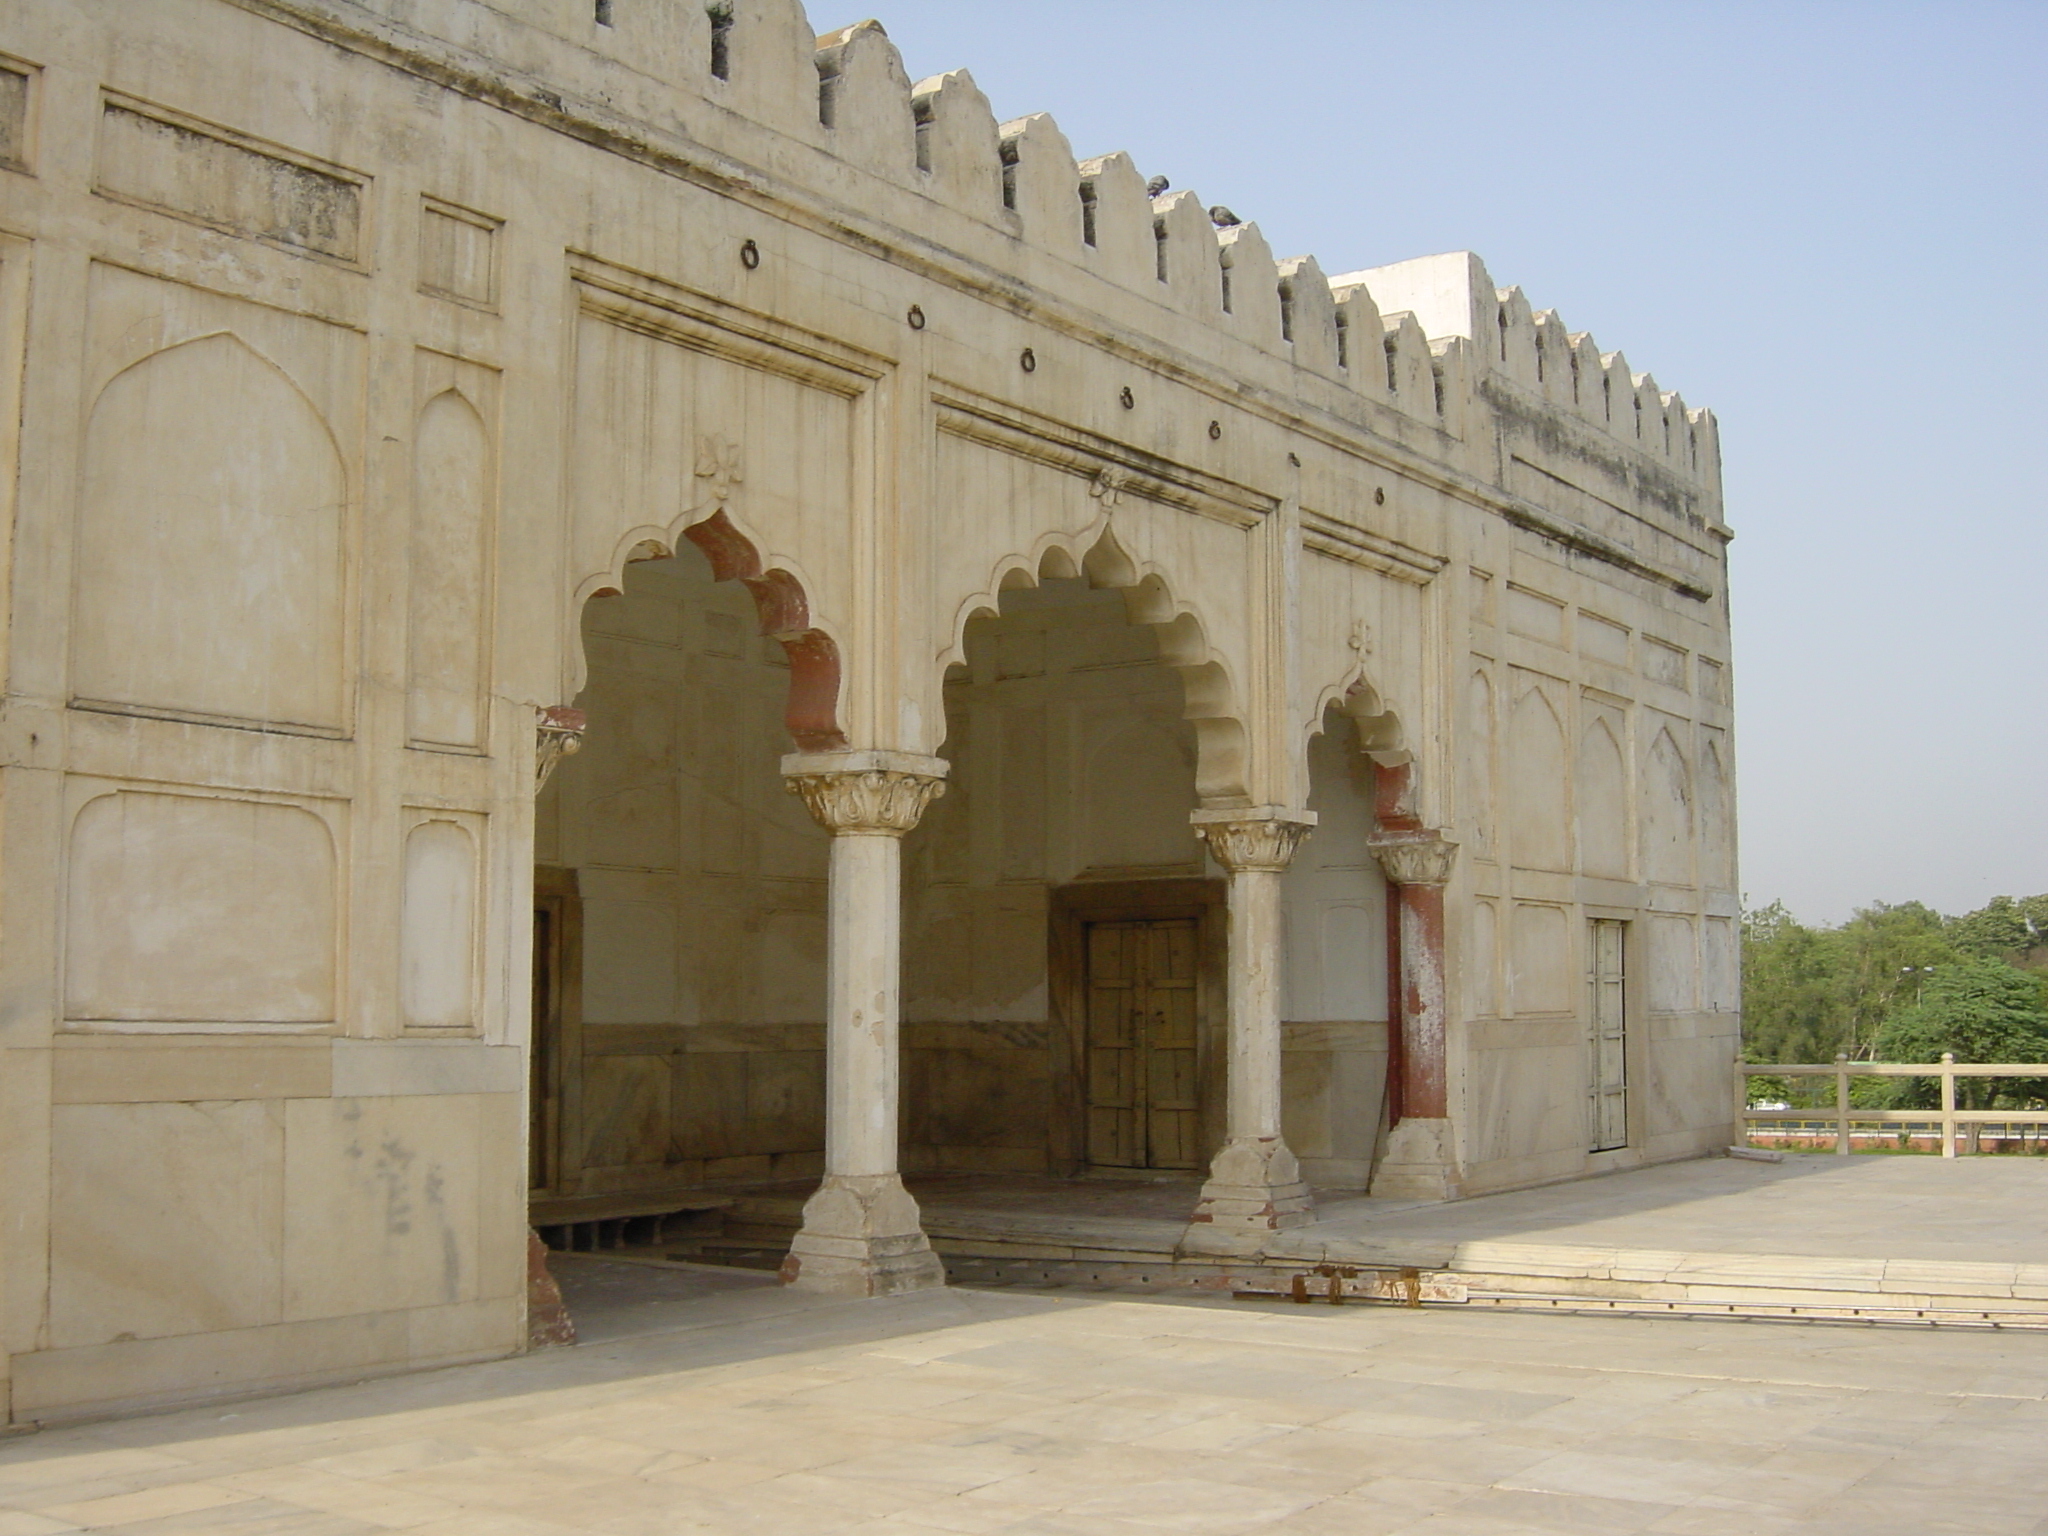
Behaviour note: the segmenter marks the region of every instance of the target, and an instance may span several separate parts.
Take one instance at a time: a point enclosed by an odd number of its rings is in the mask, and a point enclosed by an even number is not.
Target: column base
[[[811,1291],[848,1296],[884,1296],[945,1285],[944,1267],[921,1229],[919,1208],[896,1174],[866,1176],[827,1175],[803,1209],[803,1222],[780,1269],[783,1283]]]
[[[1443,1118],[1405,1118],[1390,1132],[1386,1152],[1374,1173],[1369,1192],[1372,1198],[1445,1201],[1460,1197],[1462,1183],[1452,1150],[1454,1145],[1450,1120]]]
[[[1210,1174],[1179,1248],[1183,1254],[1242,1256],[1258,1252],[1275,1232],[1314,1223],[1313,1201],[1294,1154],[1279,1137],[1239,1140],[1226,1145],[1213,1161]]]

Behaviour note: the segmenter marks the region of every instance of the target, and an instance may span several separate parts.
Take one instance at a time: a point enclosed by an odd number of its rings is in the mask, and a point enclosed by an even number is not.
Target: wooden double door
[[[1203,1162],[1200,1120],[1198,920],[1191,916],[1085,922],[1085,1037],[1083,1041],[1087,1162],[1098,1167],[1145,1169],[1196,1169]]]

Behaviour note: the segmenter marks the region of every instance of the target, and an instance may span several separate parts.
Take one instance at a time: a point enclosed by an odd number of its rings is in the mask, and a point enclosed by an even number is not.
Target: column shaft
[[[1395,1070],[1390,1076],[1392,1130],[1371,1184],[1372,1195],[1400,1198],[1449,1199],[1459,1193],[1460,1179],[1449,1112],[1448,1009],[1445,951],[1445,888],[1455,861],[1456,845],[1429,831],[1398,832],[1374,844],[1374,851],[1389,881],[1388,898],[1396,913],[1398,995],[1389,1002],[1399,1031],[1398,1048],[1389,1053]]]
[[[1393,887],[1398,904],[1401,953],[1401,1101],[1403,1117],[1441,1118],[1447,1115],[1446,1025],[1447,1017],[1444,948],[1444,887],[1436,884],[1413,884]]]
[[[828,998],[826,1052],[826,1173],[832,1175],[863,1177],[896,1174],[898,1167],[900,908],[900,843],[895,835],[844,833],[833,836],[830,851],[828,905]]]
[[[944,1269],[922,1232],[918,1205],[902,1184],[898,1165],[899,993],[901,934],[901,838],[943,788],[944,762],[897,753],[871,751],[796,755],[784,759],[783,773],[817,820],[833,835],[829,861],[826,1047],[826,1171],[781,1269],[785,1283],[839,1294],[880,1295],[945,1284]]]
[[[1315,824],[1311,813],[1268,808],[1262,812],[1198,812],[1193,819],[1197,829],[1228,873],[1227,1042],[1226,1142],[1216,1155],[1181,1247],[1187,1253],[1242,1255],[1258,1252],[1278,1231],[1314,1221],[1311,1196],[1281,1130],[1282,1078],[1280,978],[1283,959],[1281,877],[1297,846]]]
[[[1279,1005],[1281,946],[1281,876],[1276,870],[1248,869],[1232,872],[1228,879],[1228,1041],[1227,1136],[1229,1140],[1277,1138],[1281,1135],[1282,1062]]]

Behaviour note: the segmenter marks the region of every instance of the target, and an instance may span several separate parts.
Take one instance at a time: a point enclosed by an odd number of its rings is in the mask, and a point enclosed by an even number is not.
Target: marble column
[[[898,1165],[899,987],[901,936],[900,840],[943,789],[947,764],[939,759],[881,750],[790,755],[781,763],[788,785],[831,836],[828,903],[825,1173],[781,1270],[784,1283],[844,1295],[883,1295],[944,1284],[944,1270],[922,1231],[918,1206],[902,1184]]]
[[[1376,1196],[1413,1199],[1451,1199],[1459,1193],[1459,1177],[1448,1109],[1447,1025],[1448,1003],[1444,940],[1444,894],[1455,860],[1457,845],[1433,832],[1403,833],[1375,841],[1372,849],[1389,882],[1389,899],[1396,904],[1399,959],[1399,996],[1391,1001],[1400,1032],[1397,1069],[1390,1083],[1392,1124],[1387,1149],[1375,1171],[1370,1193]]]
[[[1274,1232],[1314,1221],[1311,1195],[1281,1131],[1281,878],[1299,844],[1314,827],[1311,812],[1197,811],[1190,820],[1228,876],[1227,1035],[1226,1141],[1215,1158],[1181,1249],[1191,1253],[1244,1254],[1257,1251]]]

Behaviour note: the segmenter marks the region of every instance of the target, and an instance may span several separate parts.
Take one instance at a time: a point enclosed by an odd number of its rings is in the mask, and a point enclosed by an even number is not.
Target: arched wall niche
[[[1523,675],[1516,683],[1518,694],[1511,708],[1502,770],[1506,781],[1505,801],[1508,814],[1508,846],[1513,863],[1519,867],[1559,871],[1569,870],[1573,854],[1567,788],[1569,771],[1564,729],[1558,708],[1543,685]]]
[[[1106,516],[1079,533],[1048,532],[1028,554],[1004,556],[997,564],[987,585],[959,605],[952,620],[950,643],[937,659],[941,674],[965,663],[968,623],[975,618],[999,616],[1003,592],[1036,588],[1045,580],[1084,580],[1091,589],[1118,591],[1129,623],[1150,628],[1158,640],[1159,660],[1179,676],[1184,694],[1183,718],[1193,727],[1198,743],[1196,790],[1204,807],[1226,808],[1252,805],[1249,745],[1239,691],[1228,664],[1211,644],[1200,616],[1178,600],[1164,572],[1130,555],[1116,537]]]
[[[1581,734],[1577,775],[1579,867],[1582,874],[1622,880],[1629,877],[1627,773],[1618,719],[1603,711],[1592,716]]]
[[[408,670],[408,735],[412,741],[469,748],[481,744],[483,728],[481,702],[487,674],[493,508],[493,453],[484,408],[458,385],[449,384],[428,398],[415,418],[412,521],[407,626]]]
[[[1368,725],[1389,715],[1363,686],[1350,696],[1331,698],[1305,748],[1306,805],[1319,819],[1282,876],[1283,1130],[1312,1179],[1337,1186],[1362,1187],[1368,1183],[1386,1101],[1392,940],[1389,888],[1373,854],[1373,841],[1383,831],[1382,794],[1390,777],[1408,784],[1411,765],[1381,763],[1389,737],[1372,746],[1358,722],[1360,711]]]
[[[834,637],[813,620],[805,583],[789,562],[766,560],[757,541],[722,506],[708,516],[672,529],[642,526],[622,534],[605,571],[586,577],[576,588],[570,614],[573,668],[568,696],[579,694],[588,681],[588,659],[582,642],[581,613],[589,598],[622,592],[625,569],[634,563],[674,556],[684,539],[707,559],[715,581],[737,581],[753,598],[759,634],[780,644],[791,666],[785,720],[791,739],[800,751],[833,751],[850,745],[838,718],[842,679],[841,653]]]
[[[105,382],[87,420],[81,475],[71,695],[82,701],[338,734],[347,728],[346,514],[350,493],[346,461],[324,415],[287,371],[232,330],[216,329],[172,344],[129,363]]]
[[[1708,732],[1701,748],[1698,788],[1699,812],[1699,840],[1702,883],[1710,888],[1733,891],[1737,888],[1735,863],[1736,843],[1728,775],[1717,733]]]
[[[1496,783],[1498,767],[1498,733],[1494,685],[1486,668],[1476,666],[1467,677],[1463,700],[1463,736],[1456,749],[1460,783],[1460,823],[1467,828],[1472,857],[1487,859],[1496,855]]]
[[[1646,755],[1644,778],[1643,851],[1644,878],[1658,884],[1689,885],[1694,878],[1695,796],[1692,773],[1684,751],[1669,727],[1660,727]]]

